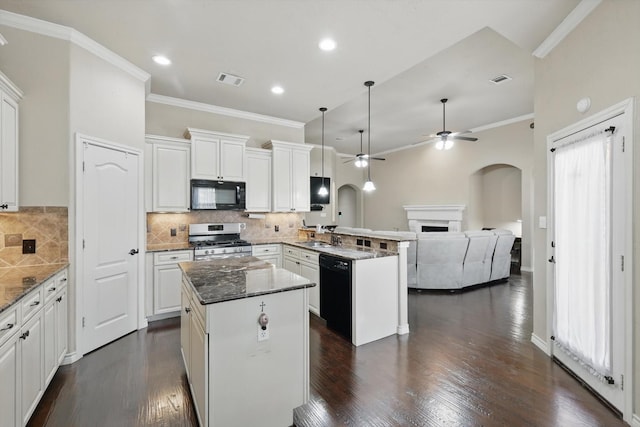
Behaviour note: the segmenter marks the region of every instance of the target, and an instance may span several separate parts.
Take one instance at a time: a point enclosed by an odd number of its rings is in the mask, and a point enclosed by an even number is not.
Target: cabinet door
[[[244,159],[245,151],[245,143],[243,142],[221,140],[220,145],[220,179],[228,181],[245,181]]]
[[[221,175],[218,167],[219,163],[220,141],[219,139],[206,139],[194,138],[192,139],[191,154],[191,177],[194,179],[201,179],[216,180],[220,179]]]
[[[1,102],[0,109],[0,195],[0,212],[13,211],[18,211],[18,104],[4,93],[0,93]]]
[[[261,212],[269,212],[271,208],[271,153],[265,154],[252,153],[247,150],[246,159],[247,166],[246,171],[246,211]]]
[[[305,262],[301,262],[300,267],[300,275],[311,281],[316,284],[316,286],[309,288],[309,310],[320,317],[320,293],[319,289],[320,285],[319,272],[319,268],[317,264],[309,263]]]
[[[278,268],[282,268],[282,264],[280,255],[261,255],[256,257],[264,261],[268,262],[272,264]]]
[[[0,346],[0,427],[15,427],[23,425],[20,415],[20,410],[19,390],[18,386],[20,381],[19,368],[19,333],[16,333],[13,337],[8,340],[4,345]]]
[[[170,211],[171,212],[184,212],[189,210],[190,204],[190,148],[185,145],[176,145],[154,144],[153,149],[153,164],[152,169],[153,191],[152,208],[154,212]]]
[[[291,202],[293,189],[291,173],[292,159],[291,150],[289,149],[274,147],[272,152],[273,200],[272,211],[277,212],[290,212],[293,207]]]
[[[182,277],[182,273],[177,264],[154,266],[154,314],[158,314],[176,311],[180,310],[180,297]]]
[[[300,263],[297,259],[285,256],[283,260],[283,268],[291,272],[298,274],[300,274]]]
[[[207,426],[207,388],[209,384],[208,377],[208,368],[207,364],[208,358],[208,340],[203,327],[199,322],[195,313],[190,316],[190,355],[191,361],[190,363],[191,373],[190,377],[194,403],[201,425]]]
[[[56,344],[57,364],[60,365],[67,353],[68,333],[68,312],[67,289],[65,286],[57,296],[55,301],[56,305]]]
[[[44,387],[43,356],[43,326],[42,309],[20,330],[21,338],[20,337],[21,371],[21,414],[23,425],[25,425],[36,407],[43,393]]]
[[[49,383],[56,371],[58,365],[57,361],[56,342],[57,333],[56,332],[56,305],[55,300],[53,300],[45,305],[43,313],[44,349],[44,361],[45,387]]]
[[[190,304],[190,297],[188,292],[182,287],[181,298],[181,319],[180,338],[183,360],[188,379],[190,380],[190,326],[191,322],[190,317],[191,317],[190,313],[191,309]]]
[[[309,151],[303,150],[294,150],[292,152],[292,208],[297,212],[310,212],[310,192]]]

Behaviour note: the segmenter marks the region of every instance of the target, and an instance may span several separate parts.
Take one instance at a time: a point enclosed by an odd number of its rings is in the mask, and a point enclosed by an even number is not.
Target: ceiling
[[[371,151],[377,153],[425,141],[426,135],[442,130],[442,98],[447,98],[447,130],[458,131],[471,129],[533,113],[534,51],[578,4],[579,0],[210,0],[0,0],[1,9],[75,28],[149,73],[151,93],[183,99],[305,123],[306,142],[320,144],[321,132],[319,107],[328,107],[325,119],[325,143],[344,153],[357,153],[359,149],[359,128],[367,129],[367,89],[363,83],[367,80],[376,81],[371,90]],[[215,81],[221,71],[246,78],[240,87],[228,86]],[[338,47],[332,52],[320,51],[317,43],[324,37],[333,37]],[[174,62],[168,67],[156,65],[151,58],[157,54],[165,54]],[[506,74],[513,79],[497,86],[488,80],[500,74]],[[269,89],[275,84],[281,85],[286,92],[275,96]]]

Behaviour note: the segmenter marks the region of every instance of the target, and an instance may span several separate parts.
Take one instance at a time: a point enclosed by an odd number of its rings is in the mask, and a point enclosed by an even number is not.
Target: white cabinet
[[[272,212],[310,212],[310,171],[309,160],[312,147],[304,145],[272,140],[266,143],[263,147],[272,149]]]
[[[153,253],[152,302],[152,315],[160,315],[168,313],[176,313],[180,310],[181,302],[181,293],[182,273],[178,265],[179,262],[190,261],[193,259],[193,250],[181,250],[177,251],[157,252]]]
[[[18,155],[19,151],[18,144],[19,115],[18,102],[22,97],[22,93],[5,75],[0,72],[0,212],[5,211],[18,211]]]
[[[268,262],[272,264],[278,268],[282,267],[281,244],[264,244],[262,245],[252,245],[252,254],[253,256]]]
[[[207,399],[208,361],[208,337],[205,333],[204,320],[196,308],[196,304],[200,304],[192,297],[192,292],[188,283],[182,283],[181,290],[181,348],[189,385],[192,395],[197,417],[201,426],[208,426],[207,418],[208,410]]]
[[[0,415],[0,427],[14,427],[22,425],[20,417],[20,372],[19,368],[20,352],[20,345],[22,340],[19,339],[20,333],[21,320],[20,305],[17,304],[0,313]]]
[[[296,248],[288,245],[284,245],[284,249],[283,268],[306,278],[316,284],[316,286],[309,288],[309,310],[320,317],[320,282],[318,260],[319,255],[317,252]]]
[[[245,148],[248,136],[237,135],[198,129],[188,128],[185,134],[191,141],[191,178],[196,179],[235,181],[245,181]]]
[[[30,417],[44,392],[44,383],[43,358],[44,354],[43,315],[43,310],[39,310],[28,322],[26,322],[20,332],[20,356],[21,374],[20,378],[21,394],[21,413],[22,425],[26,425]]]
[[[190,209],[191,144],[188,140],[151,135],[146,135],[146,167],[150,170],[146,171],[146,188],[147,196],[145,200],[146,210],[150,212],[186,212]]]
[[[246,168],[246,211],[251,212],[271,212],[271,151],[257,148],[245,148]]]

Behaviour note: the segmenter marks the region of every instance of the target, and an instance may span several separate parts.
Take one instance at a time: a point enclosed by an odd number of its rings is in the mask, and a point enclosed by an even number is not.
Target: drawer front
[[[263,255],[275,255],[280,254],[280,245],[257,245],[252,247],[252,255],[256,256]]]
[[[43,307],[44,303],[43,299],[43,286],[39,286],[37,290],[33,291],[25,297],[22,301],[22,313],[23,323],[28,321],[30,317],[36,313],[39,309]]]
[[[68,283],[68,272],[66,269],[56,275],[57,289],[58,291],[64,286]]]
[[[319,253],[317,252],[304,250],[300,250],[300,259],[314,263],[318,263]]]
[[[285,244],[284,249],[284,255],[287,256],[299,259],[300,257],[300,249],[295,248],[290,246],[286,246]]]
[[[56,292],[59,288],[58,286],[58,282],[56,278],[52,278],[50,279],[44,283],[43,287],[44,292],[45,302],[47,302],[53,298],[56,294]]]
[[[193,251],[190,250],[186,251],[173,251],[158,253],[154,253],[154,265],[183,262],[184,261],[192,261],[193,257]]]
[[[0,346],[15,332],[19,330],[21,326],[19,309],[21,305],[17,304],[0,314]]]

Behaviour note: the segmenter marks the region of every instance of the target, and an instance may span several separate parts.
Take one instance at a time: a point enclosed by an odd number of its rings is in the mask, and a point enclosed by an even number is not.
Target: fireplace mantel
[[[462,230],[463,215],[466,205],[405,205],[403,207],[407,213],[409,229],[414,232],[422,232],[422,226],[447,227],[449,232],[458,232]]]

